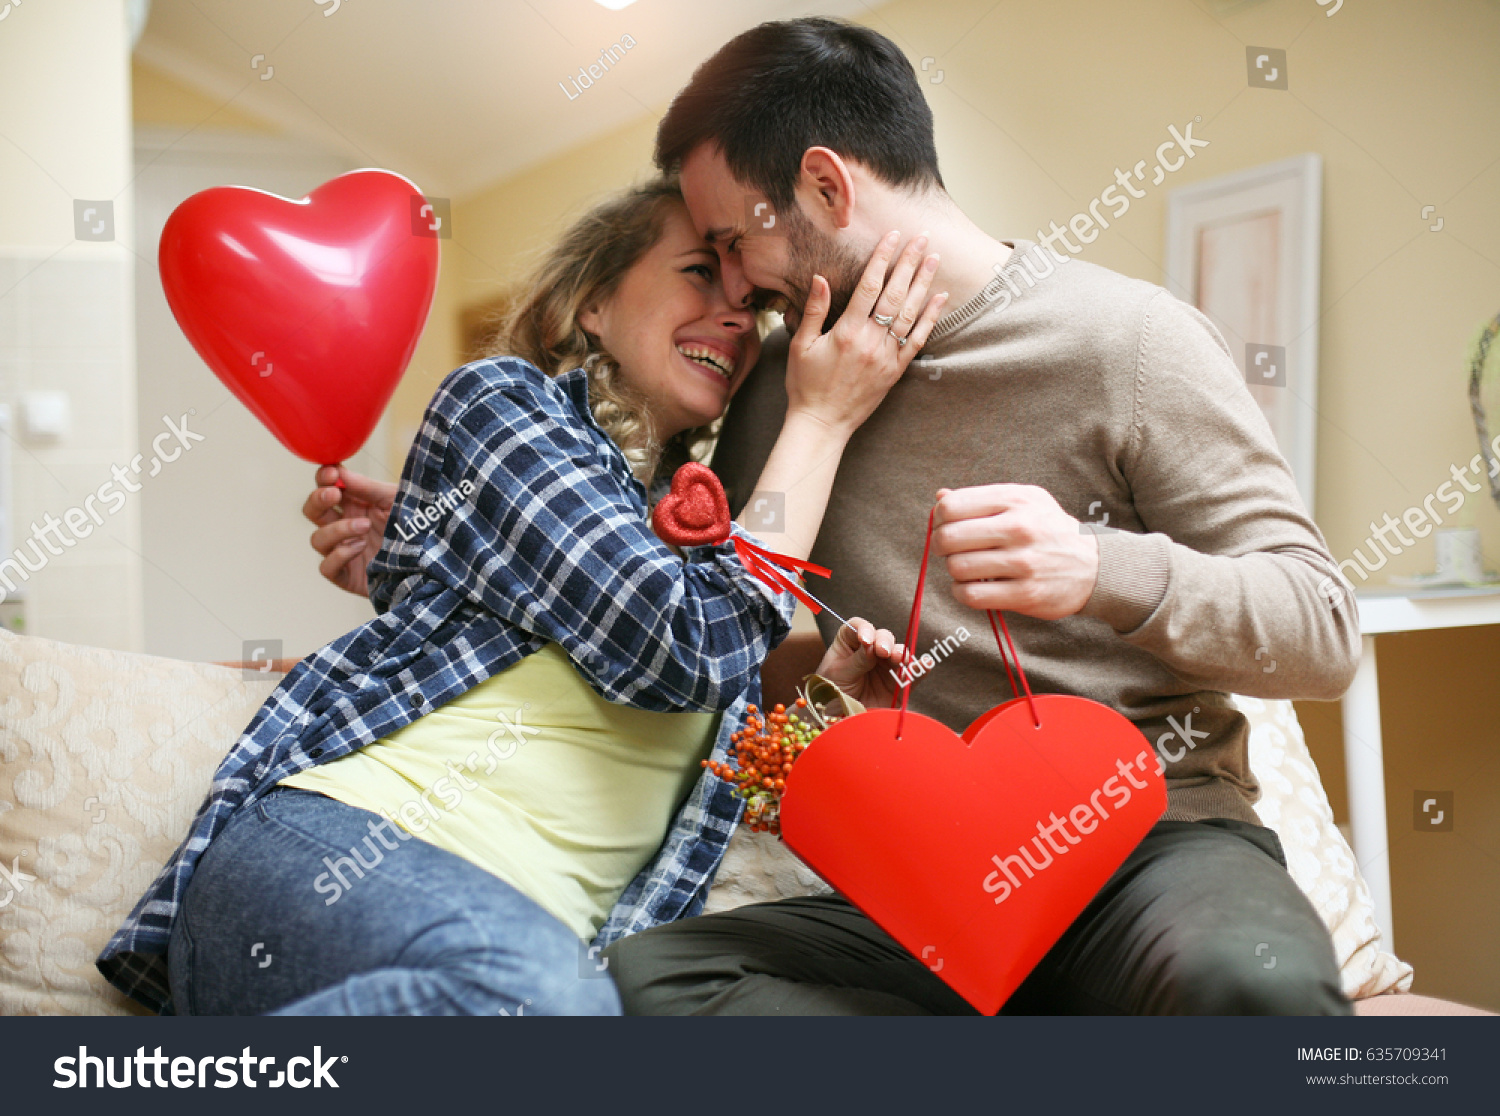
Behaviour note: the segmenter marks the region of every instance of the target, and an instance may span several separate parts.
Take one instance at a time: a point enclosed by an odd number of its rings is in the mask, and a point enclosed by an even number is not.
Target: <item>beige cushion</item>
[[[93,961],[184,836],[222,758],[281,676],[244,680],[239,670],[70,645],[0,631],[0,865],[24,873],[19,891],[0,876],[0,1014],[141,1014],[143,1010],[111,987],[98,972]]]
[[[801,896],[831,894],[833,890],[777,837],[769,833],[752,833],[748,827],[742,826],[736,829],[706,901],[704,914],[720,913],[743,905]]]
[[[1332,813],[1291,703],[1236,697],[1251,724],[1250,765],[1262,784],[1263,797],[1256,809],[1264,824],[1278,833],[1286,853],[1289,870],[1330,929],[1346,995],[1356,999],[1411,988],[1412,968],[1381,949],[1371,898],[1346,841],[1334,823]],[[775,837],[741,828],[735,834],[705,908],[708,913],[799,895],[828,893],[832,890]]]

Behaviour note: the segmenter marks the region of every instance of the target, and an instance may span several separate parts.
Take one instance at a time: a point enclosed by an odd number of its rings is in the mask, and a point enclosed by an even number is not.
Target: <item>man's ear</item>
[[[840,155],[826,147],[812,147],[805,150],[799,169],[798,193],[809,214],[822,214],[835,229],[847,229],[852,223],[856,197],[855,181],[848,165]]]

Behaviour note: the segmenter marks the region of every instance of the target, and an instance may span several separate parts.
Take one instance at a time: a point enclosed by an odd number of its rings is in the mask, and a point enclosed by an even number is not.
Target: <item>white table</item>
[[[1357,594],[1363,647],[1362,659],[1352,684],[1342,700],[1344,748],[1353,852],[1370,890],[1385,950],[1393,950],[1392,906],[1385,788],[1375,635],[1387,633],[1500,624],[1500,589],[1365,590]]]

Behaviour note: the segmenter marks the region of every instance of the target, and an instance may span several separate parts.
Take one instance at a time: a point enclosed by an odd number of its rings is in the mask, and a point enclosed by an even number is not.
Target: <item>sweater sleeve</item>
[[[1139,333],[1132,418],[1121,462],[1144,533],[1099,533],[1099,580],[1083,614],[1106,621],[1123,639],[1152,653],[1184,681],[1206,688],[1261,697],[1333,700],[1348,688],[1359,659],[1358,607],[1300,499],[1292,473],[1216,328],[1200,312],[1162,291],[1146,304]]]

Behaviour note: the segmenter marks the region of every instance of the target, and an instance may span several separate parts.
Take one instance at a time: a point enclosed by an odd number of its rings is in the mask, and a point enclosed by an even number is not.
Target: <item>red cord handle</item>
[[[750,573],[775,589],[789,592],[816,616],[825,607],[797,584],[786,577],[775,567],[780,566],[794,577],[801,575],[796,571],[804,571],[828,578],[831,574],[830,569],[805,560],[767,550],[739,536],[731,536],[734,551]]]
[[[986,610],[1002,661],[1013,692],[1017,697],[1024,691],[1035,726],[1040,727],[1041,723],[1033,695],[1004,617],[996,610]],[[907,661],[911,660],[919,630],[922,604],[929,561],[936,509],[935,505],[929,515],[922,559],[905,641]],[[899,704],[900,708],[896,736],[900,739],[913,681],[909,679],[905,685],[900,687]],[[897,702],[893,697],[892,708],[896,708]]]

